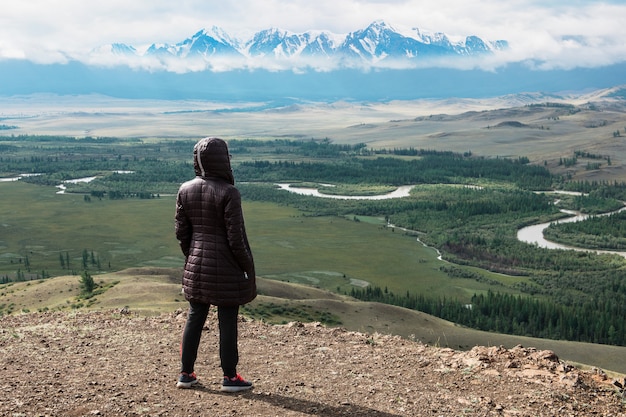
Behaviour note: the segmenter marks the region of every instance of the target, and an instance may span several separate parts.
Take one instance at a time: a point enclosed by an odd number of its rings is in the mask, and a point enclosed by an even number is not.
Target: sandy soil
[[[203,338],[196,370],[201,383],[192,390],[176,389],[179,342],[187,312],[179,311],[155,317],[143,317],[114,310],[104,312],[34,313],[0,317],[1,392],[0,416],[212,416],[216,415],[265,416],[626,416],[626,407],[618,383],[599,369],[581,371],[558,359],[554,353],[521,346],[510,349],[499,347],[478,347],[466,352],[434,347],[392,336],[371,335],[309,324],[292,323],[284,326],[273,326],[242,318],[240,325],[240,373],[255,384],[254,390],[237,394],[224,394],[219,391],[220,374],[217,350],[215,311],[210,315]]]

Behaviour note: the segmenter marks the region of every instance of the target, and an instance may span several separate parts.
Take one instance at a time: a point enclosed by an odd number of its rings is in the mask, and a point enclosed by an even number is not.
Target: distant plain
[[[569,173],[573,178],[626,181],[626,104],[623,100],[607,98],[605,89],[581,94],[548,96],[537,93],[482,99],[451,99],[356,103],[347,101],[326,103],[291,100],[282,103],[187,101],[130,100],[95,95],[75,96],[33,95],[0,98],[0,123],[18,128],[5,131],[4,134],[63,135],[78,137],[131,137],[151,140],[218,136],[227,139],[330,139],[333,143],[344,144],[364,143],[373,148],[400,148],[405,147],[472,153],[479,156],[528,157],[532,163],[544,164],[555,173]],[[559,166],[560,158],[571,158],[577,150],[610,157],[612,164],[594,172],[573,168],[566,170]],[[531,106],[548,102],[575,106],[576,111],[563,107]],[[621,137],[615,137],[616,131],[621,131]]]

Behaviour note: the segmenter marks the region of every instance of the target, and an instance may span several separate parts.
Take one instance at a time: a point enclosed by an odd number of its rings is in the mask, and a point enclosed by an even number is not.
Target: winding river
[[[591,217],[588,215],[579,213],[574,211],[566,210],[561,210],[561,212],[572,215],[569,217],[555,221],[528,226],[518,230],[517,235],[518,240],[528,243],[537,245],[540,247],[550,249],[561,249],[582,251],[589,252],[594,252],[600,254],[615,254],[626,258],[626,252],[620,251],[599,250],[576,247],[557,243],[545,239],[543,235],[543,231],[552,224],[567,223],[581,221]],[[619,210],[599,215],[600,216],[604,216],[620,212],[626,209],[626,207],[619,209]]]
[[[554,221],[528,226],[518,230],[517,235],[518,240],[531,244],[535,244],[542,248],[555,249],[575,250],[579,251],[612,254],[616,254],[626,258],[626,252],[622,251],[596,250],[565,245],[544,239],[543,232],[551,223],[566,223],[579,221],[587,219],[589,215],[569,210],[561,210],[561,211],[572,216]],[[381,195],[369,196],[347,196],[323,194],[316,189],[311,188],[295,187],[287,183],[278,184],[281,189],[298,194],[326,198],[343,199],[366,200],[378,200],[407,197],[415,186],[413,185],[399,187],[393,192]],[[616,211],[602,214],[600,215],[603,216],[626,210],[626,206]],[[577,194],[579,193],[561,192],[553,192],[556,194]]]
[[[93,175],[92,177],[88,177],[72,179],[63,181],[63,182],[55,187],[60,190],[55,194],[65,194],[66,189],[67,187],[63,184],[70,183],[87,183],[92,181],[98,177]],[[43,175],[39,173],[33,174],[20,174],[19,176],[6,178],[0,178],[0,182],[11,182],[18,181],[25,177]],[[117,170],[113,173],[123,174],[127,174],[134,173],[134,171]]]
[[[295,187],[287,183],[279,183],[278,185],[281,189],[298,194],[318,197],[348,200],[381,200],[395,198],[409,197],[411,189],[415,187],[415,185],[401,186],[392,192],[386,194],[367,196],[352,196],[338,195],[324,194],[313,188]]]

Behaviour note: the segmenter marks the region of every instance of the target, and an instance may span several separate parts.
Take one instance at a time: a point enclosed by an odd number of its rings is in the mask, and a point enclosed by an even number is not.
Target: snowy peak
[[[325,32],[321,32],[315,35],[309,33],[310,40],[302,50],[301,54],[307,56],[316,56],[331,57],[336,47],[335,42],[335,36],[329,33]]]
[[[115,54],[116,55],[129,55],[136,54],[136,50],[134,47],[119,43],[115,43],[111,45],[111,53]]]
[[[332,34],[325,32],[314,33],[313,31],[297,34],[273,28],[259,32],[247,43],[243,53],[251,57],[263,56],[279,58],[289,58],[299,56],[332,56],[335,47]]]
[[[355,55],[364,59],[381,58],[388,56],[391,49],[399,47],[404,37],[398,33],[382,21],[376,21],[363,30],[359,30],[349,33],[341,47],[342,52],[348,55]]]
[[[297,36],[286,31],[282,31],[276,28],[266,29],[255,34],[253,38],[248,43],[247,41],[245,52],[250,56],[263,56],[282,55],[286,52],[289,56],[289,51],[296,50],[302,40]]]
[[[201,30],[191,37],[177,44],[173,49],[176,55],[182,57],[192,56],[209,57],[221,54],[238,54],[237,45],[230,39],[226,33],[215,27],[210,31]]]
[[[452,45],[448,38],[447,35],[441,32],[437,32],[433,34],[424,33],[418,28],[414,28],[416,35],[416,40],[424,44],[430,45],[447,46]]]

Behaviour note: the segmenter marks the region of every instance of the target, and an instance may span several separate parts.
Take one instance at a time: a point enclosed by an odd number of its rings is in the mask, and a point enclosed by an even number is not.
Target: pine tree
[[[81,276],[80,284],[83,291],[83,294],[87,295],[91,295],[92,294],[95,287],[95,283],[92,276],[86,271],[85,270]]]

